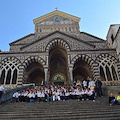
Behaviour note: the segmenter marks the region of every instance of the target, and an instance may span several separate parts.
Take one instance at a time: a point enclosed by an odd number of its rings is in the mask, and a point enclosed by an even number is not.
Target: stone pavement
[[[104,97],[102,98],[97,98],[95,102],[91,101],[79,101],[75,100],[61,101],[57,101],[52,103],[45,102],[47,103],[36,103],[38,102],[32,103],[10,103],[9,101],[0,105],[0,120],[120,120],[120,105],[109,106],[108,102],[108,98]]]

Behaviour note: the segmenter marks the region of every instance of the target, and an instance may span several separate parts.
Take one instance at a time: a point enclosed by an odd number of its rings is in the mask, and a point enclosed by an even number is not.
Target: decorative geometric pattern
[[[70,45],[65,41],[58,38],[56,39],[55,39],[48,43],[46,47],[46,52],[48,52],[51,48],[52,47],[57,46],[61,46],[67,50],[68,51],[70,51]]]
[[[119,80],[118,67],[117,65],[118,61],[114,56],[107,54],[102,54],[100,55],[96,58],[96,62],[100,63],[99,64],[99,70],[101,66],[102,68],[105,76],[105,80],[108,81],[109,81],[108,76],[107,75],[107,71],[111,72],[110,73],[111,79],[110,81],[113,80],[111,81],[115,81],[114,77],[112,76],[114,76],[113,72],[113,68],[115,70],[116,78],[116,80]]]
[[[13,75],[16,69],[17,71],[17,75],[18,77],[19,67],[21,64],[20,60],[19,60],[15,57],[7,57],[9,58],[5,58],[0,64],[0,78],[1,76],[3,71],[5,70],[5,73],[4,84],[6,84],[6,78],[8,74],[9,70],[10,72],[11,70],[10,75],[11,73],[10,78],[11,76],[10,80],[10,84],[12,84]]]

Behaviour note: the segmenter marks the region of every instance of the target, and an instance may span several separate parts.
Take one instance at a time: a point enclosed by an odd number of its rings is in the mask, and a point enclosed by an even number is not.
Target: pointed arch
[[[92,68],[93,63],[95,62],[92,58],[87,55],[83,54],[80,54],[76,55],[73,59],[72,57],[71,63],[74,64],[77,60],[81,59],[88,63]]]
[[[43,67],[46,63],[46,61],[40,57],[36,56],[31,56],[26,59],[24,61],[22,65],[25,67],[23,68],[27,68],[27,65],[28,67],[30,63],[33,62],[37,62],[41,64]]]
[[[112,81],[119,80],[120,76],[119,78],[119,68],[118,70],[119,63],[117,59],[113,56],[109,54],[101,54],[97,56],[96,61],[99,65],[99,69],[101,69],[101,67],[102,67],[104,74],[105,78],[104,76],[104,81]]]
[[[10,84],[11,86],[12,83],[12,79],[13,81],[14,73],[13,75],[15,68],[18,72],[17,73],[19,72],[19,68],[21,64],[21,61],[16,57],[8,57],[4,59],[3,59],[1,63],[0,64],[0,78],[2,82],[3,84],[4,82],[4,86],[6,84]],[[17,81],[17,76],[16,79],[15,81]],[[4,79],[3,77],[4,75]],[[18,77],[18,74],[17,75]]]
[[[66,49],[66,51],[70,51],[71,49],[69,43],[60,38],[55,38],[55,39],[49,42],[46,46],[45,50],[46,52],[50,51],[52,47],[57,46],[57,45],[62,47]]]
[[[99,77],[99,73],[98,75],[99,72],[97,68],[96,70],[97,66],[96,62],[92,59],[92,58],[87,55],[83,54],[80,54],[76,55],[76,56],[72,58],[71,63],[71,64],[75,65],[73,67],[73,73],[76,68],[76,73],[78,74],[78,71],[82,70],[81,71],[83,72],[79,72],[79,75],[80,73],[83,77],[87,78],[86,77],[90,76],[94,78],[95,80],[95,77]],[[74,72],[73,75],[74,77]],[[76,65],[77,64],[79,65]]]
[[[43,76],[42,78],[44,78],[44,70],[44,66],[46,65],[46,61],[40,57],[38,56],[31,56],[26,59],[24,61],[22,65],[23,66],[21,70],[21,74],[22,73],[20,77],[24,78],[22,80],[23,83],[28,83],[33,82],[31,81],[34,80],[32,78],[33,75],[35,79],[35,73],[37,77],[38,75],[39,77],[39,74],[40,73],[41,76]],[[31,78],[32,79],[32,80],[29,80],[28,78]],[[38,72],[39,72],[39,73],[36,73]]]

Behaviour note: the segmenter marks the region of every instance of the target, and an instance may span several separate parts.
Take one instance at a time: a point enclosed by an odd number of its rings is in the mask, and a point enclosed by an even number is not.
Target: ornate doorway
[[[57,45],[53,47],[52,48],[49,52],[49,64],[50,74],[50,78],[49,82],[55,84],[65,84],[69,82],[68,79],[68,70],[67,55],[67,51],[62,47]]]

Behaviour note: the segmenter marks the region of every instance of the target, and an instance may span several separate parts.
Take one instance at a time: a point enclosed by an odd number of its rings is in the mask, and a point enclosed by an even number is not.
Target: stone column
[[[96,77],[99,79],[100,79],[100,75],[99,66],[97,63],[93,63],[92,67],[93,69],[93,73],[94,81]]]
[[[6,70],[5,73],[4,84],[5,86],[7,77],[8,71],[9,70]]]
[[[14,71],[12,69],[11,74],[10,85],[12,84],[13,74]]]
[[[45,74],[45,84],[49,83],[48,82],[47,73],[48,75],[48,68],[44,68]]]
[[[70,79],[71,84],[73,84],[73,67],[69,67]]]
[[[0,71],[0,77],[1,79],[2,72],[1,68]]]
[[[17,69],[17,79],[16,84],[18,85],[22,85],[23,84],[24,74],[24,66],[20,66],[19,69],[18,71]]]

